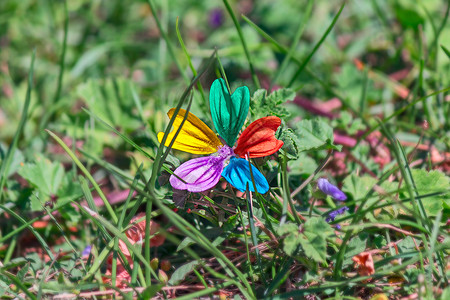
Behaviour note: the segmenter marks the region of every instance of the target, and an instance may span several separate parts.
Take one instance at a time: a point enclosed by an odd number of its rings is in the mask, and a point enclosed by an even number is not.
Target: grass
[[[133,298],[294,299],[448,299],[449,295],[450,143],[450,26],[448,22],[449,0],[432,0],[416,5],[404,0],[364,1],[211,1],[207,2],[117,1],[4,1],[0,3],[0,224],[0,295],[5,299]],[[171,133],[174,123],[165,116],[171,107],[192,112],[214,130],[207,92],[215,78],[224,78],[230,92],[246,84],[251,92],[250,111],[244,127],[262,116],[277,116],[283,121],[276,135],[285,145],[270,157],[249,160],[268,180],[271,189],[265,194],[238,191],[222,179],[214,189],[196,194],[173,190],[168,180],[178,166],[194,156],[158,142],[157,132]],[[348,196],[345,202],[336,201],[318,190],[317,179],[326,178]],[[329,213],[344,206],[350,209],[326,223]]]

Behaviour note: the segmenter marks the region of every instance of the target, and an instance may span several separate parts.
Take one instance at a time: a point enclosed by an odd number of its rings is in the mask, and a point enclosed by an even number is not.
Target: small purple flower
[[[328,180],[324,178],[320,178],[318,181],[318,187],[324,194],[332,196],[335,200],[342,201],[346,200],[347,196],[337,187],[329,182]]]
[[[327,223],[334,221],[337,216],[346,213],[344,212],[350,209],[346,206],[344,206],[340,208],[329,213],[327,218],[325,219]]]
[[[84,249],[81,254],[82,257],[89,256],[89,255],[91,251],[92,246],[91,245],[87,245]]]
[[[223,24],[224,20],[224,15],[223,10],[219,8],[214,8],[216,9],[211,10],[209,14],[209,25],[214,28],[218,28],[219,27]]]

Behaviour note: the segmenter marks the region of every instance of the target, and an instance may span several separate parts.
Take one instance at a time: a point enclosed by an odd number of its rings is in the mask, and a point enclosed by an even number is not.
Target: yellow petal
[[[188,116],[175,140],[172,148],[194,154],[208,154],[215,153],[222,144],[216,134],[202,121],[197,117],[191,113],[188,113]],[[169,146],[186,114],[186,110],[180,108],[178,115],[177,115],[173,124],[173,131],[169,133],[164,146]],[[163,132],[159,132],[157,136],[161,144],[164,134]],[[169,118],[173,118],[172,117],[176,108],[172,108],[168,113]]]

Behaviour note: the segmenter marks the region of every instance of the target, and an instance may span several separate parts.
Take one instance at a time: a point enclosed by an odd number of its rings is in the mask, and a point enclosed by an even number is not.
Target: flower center
[[[229,159],[230,157],[235,155],[233,149],[227,145],[224,145],[220,147],[219,146],[217,154],[218,156],[219,157],[224,160]]]

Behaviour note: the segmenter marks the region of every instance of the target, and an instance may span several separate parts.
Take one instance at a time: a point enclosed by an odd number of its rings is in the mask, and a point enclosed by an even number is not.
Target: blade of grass
[[[263,272],[263,268],[261,256],[260,252],[258,247],[256,247],[258,245],[257,234],[256,228],[255,228],[253,212],[253,207],[251,193],[248,188],[248,183],[246,189],[246,194],[247,202],[246,200],[248,222],[250,227],[250,231],[253,245],[255,246],[255,252],[256,258],[258,262],[259,268],[259,273],[261,277],[263,284],[267,284],[267,282],[265,276]],[[256,186],[254,182],[253,177],[252,179],[254,186]],[[251,169],[251,165],[250,162],[248,162],[250,166]],[[244,235],[246,234],[244,231]]]
[[[202,267],[208,272],[212,275],[217,277],[225,282],[229,282],[232,283],[238,287],[240,291],[246,299],[256,299],[251,289],[249,290],[250,285],[243,283],[247,289],[244,288],[240,282],[236,280],[234,274],[227,267],[222,260],[216,258],[220,265],[225,269],[226,273],[230,275],[230,278],[216,271],[207,264],[203,264]],[[199,261],[201,263],[203,262],[197,253],[188,247],[182,249],[195,260]],[[166,238],[176,245],[179,245],[181,241],[177,238],[167,232],[163,232],[166,236]],[[205,276],[205,272],[203,275]]]
[[[216,257],[216,258],[225,268],[226,271],[227,269],[235,273],[231,275],[236,275],[239,279],[244,285],[252,296],[254,298],[253,290],[242,272],[215,246],[198,230],[190,223],[164,204],[161,199],[154,194],[149,194],[141,190],[137,189],[135,190],[146,197],[153,197],[153,203],[157,205],[170,222],[182,233],[190,238],[195,242],[201,247],[209,252]]]
[[[450,1],[447,0],[447,6],[446,10],[444,14],[444,18],[441,23],[439,27],[434,32],[434,37],[433,42],[429,44],[428,53],[433,53],[434,51],[434,68],[438,68],[438,44],[439,38],[441,34],[447,23],[450,13]],[[432,24],[434,24],[433,20],[431,17],[430,22]],[[433,25],[433,29],[435,29],[434,27]]]
[[[34,228],[32,225],[27,225],[27,227],[33,234],[46,252],[48,256],[49,256],[51,260],[54,260],[55,258],[50,248],[46,242],[42,237]],[[15,218],[23,224],[27,224],[26,220],[12,210],[3,205],[0,204],[0,208],[2,209]]]
[[[23,132],[28,116],[28,111],[31,99],[31,92],[33,88],[33,84],[34,64],[36,53],[36,49],[34,49],[32,53],[31,61],[30,66],[28,77],[28,85],[24,104],[20,121],[17,129],[14,135],[13,139],[7,152],[5,157],[0,166],[0,203],[3,203],[3,198],[4,188],[13,157],[18,145],[18,142]]]
[[[363,140],[365,140],[368,135],[379,128],[381,125],[385,125],[388,122],[393,118],[399,115],[405,111],[406,110],[418,103],[423,101],[430,97],[432,97],[436,95],[450,91],[450,87],[448,87],[431,93],[425,96],[419,98],[398,109],[393,113],[389,116],[383,119],[382,119],[380,123],[378,123],[372,127],[366,132],[357,140],[357,144],[358,144]]]
[[[68,11],[67,0],[64,0],[64,32],[62,50],[59,63],[60,70],[58,76],[57,87],[53,101],[53,104],[55,104],[59,101],[61,93],[63,77],[65,68],[65,59],[67,44],[68,29],[69,23],[69,18]]]
[[[293,260],[292,258],[286,256],[284,260],[283,266],[277,273],[275,277],[270,284],[265,290],[263,296],[265,297],[271,295],[279,286],[285,282],[289,275],[292,266]]]
[[[296,33],[292,44],[287,54],[284,58],[280,66],[271,83],[277,83],[278,81],[279,76],[283,73],[291,59],[296,49],[305,28],[308,22],[311,15],[314,0],[308,0],[305,11],[302,16],[301,19],[298,29]]]
[[[409,166],[408,161],[399,142],[393,136],[390,132],[384,125],[380,124],[381,127],[384,134],[388,139],[391,143],[391,147],[393,151],[399,166],[403,179],[404,179],[414,212],[414,216],[421,226],[427,227],[429,230],[426,214],[422,203],[420,199],[415,200],[418,194],[415,188],[414,180],[411,173]]]
[[[152,207],[152,197],[147,198],[146,213],[146,223],[144,245],[144,251],[146,259],[150,262],[150,222]],[[158,156],[159,162],[158,167],[153,166],[153,171],[160,169],[175,141],[189,115],[189,111],[192,103],[192,98],[193,94],[191,92],[190,96],[191,95],[185,115],[180,125],[170,143],[166,150],[162,156]],[[150,277],[151,270],[146,267],[146,282],[147,286],[151,286],[151,275]],[[152,176],[148,182],[152,184],[150,190],[153,191],[156,180],[156,177],[152,171]],[[165,144],[166,134],[165,132],[160,148]],[[173,121],[178,113],[175,109],[174,115],[176,115],[170,120]],[[155,178],[154,182],[151,181]],[[147,188],[149,187],[147,184]],[[182,101],[179,102],[182,103]]]
[[[258,89],[261,88],[260,83],[253,66],[253,61],[252,57],[249,52],[241,27],[228,1],[229,0],[223,0],[223,2],[235,26],[246,56],[248,63],[249,63],[249,67],[255,87]]]
[[[147,184],[147,188],[150,188],[153,194],[153,189],[155,185],[156,181],[157,174],[159,174],[162,164],[165,161],[162,160],[164,147],[167,137],[171,130],[172,126],[179,111],[187,98],[190,94],[193,87],[201,77],[205,74],[212,62],[215,55],[215,51],[211,56],[209,60],[207,61],[206,65],[198,75],[194,77],[190,84],[186,89],[182,95],[171,119],[168,124],[161,142],[158,148],[157,153],[154,159],[154,164],[155,166],[152,170],[151,178]],[[166,151],[166,153],[171,150],[169,147]],[[174,140],[176,139],[176,135],[173,139]]]
[[[396,159],[400,167],[400,170],[406,186],[413,207],[415,219],[423,226],[428,230],[427,235],[431,234],[432,228],[430,221],[425,210],[422,202],[420,198],[416,198],[419,194],[416,187],[405,152],[399,141],[393,137],[393,136],[385,126],[381,124],[382,130],[386,136],[391,142],[391,147],[393,148]],[[428,242],[425,234],[421,233],[421,238],[425,248],[428,259],[431,262],[433,261],[433,256],[428,245]],[[438,265],[440,265],[441,271],[441,275],[445,277],[445,269],[439,255],[437,255]],[[434,263],[431,264],[431,268],[434,268]],[[435,274],[440,277],[436,270]]]
[[[92,211],[89,211],[89,209],[78,204],[76,204],[82,212],[97,224],[99,223],[103,225],[104,227],[118,238],[123,241],[131,252],[147,267],[147,266],[151,268],[149,263],[135,247],[129,240],[125,234],[123,233],[112,224],[104,218],[98,214]],[[152,274],[156,279],[158,278],[152,269]]]
[[[225,283],[216,284],[214,287],[206,288],[202,290],[179,297],[176,298],[179,300],[183,300],[198,299],[202,297],[202,296],[214,294],[214,293],[231,285],[235,283],[231,282],[223,282]]]
[[[442,49],[449,59],[450,59],[450,52],[445,46],[441,45],[441,47]]]
[[[4,243],[6,241],[10,238],[16,235],[29,226],[43,217],[39,216],[27,221],[20,226],[8,233],[1,237],[0,238],[0,243]],[[74,201],[78,200],[84,195],[78,195],[68,200],[67,200],[63,203],[59,204],[49,211],[51,213],[58,210],[71,203]],[[2,209],[1,207],[0,205],[0,209]]]
[[[227,78],[226,73],[223,66],[220,58],[219,53],[220,52],[216,51],[216,57],[219,67],[220,74],[223,79],[224,79],[229,93],[232,94],[230,86]],[[220,77],[219,75],[218,77]]]
[[[183,40],[178,26],[179,22],[179,18],[177,16],[176,23],[176,31],[179,42],[182,49],[188,61],[189,66],[195,78],[196,75],[197,77],[197,72],[192,62],[191,57],[188,52],[186,48],[185,44]],[[208,115],[209,112],[206,98],[204,92],[203,88],[200,81],[198,81],[197,86],[198,89],[202,98],[203,104],[201,107],[205,115]]]
[[[104,194],[95,180],[89,172],[81,162],[76,156],[58,136],[49,130],[45,129],[65,151],[71,158],[76,164],[81,171],[88,179],[90,181],[94,188],[97,192],[102,200],[106,208],[114,223],[117,223],[118,220],[116,215],[114,211],[106,198]]]
[[[337,91],[329,85],[327,84],[316,75],[306,66],[304,68],[308,75],[322,86],[324,90],[328,92],[332,95],[336,97],[349,109],[362,120],[367,127],[370,127],[365,117],[360,115],[359,116],[359,112],[355,110],[350,104],[349,106],[347,99],[344,97]],[[268,34],[249,19],[244,16],[243,15],[243,19],[253,28],[259,33],[274,46],[281,53],[286,54],[290,51],[286,47],[282,45],[275,40]],[[293,56],[291,60],[300,66],[303,65],[303,62],[294,56]]]
[[[292,200],[289,185],[289,180],[287,168],[288,159],[286,155],[284,154],[279,156],[281,156],[281,163],[280,161],[281,169],[282,180],[283,196],[283,207],[282,216],[280,221],[280,225],[282,225],[286,222],[287,208],[288,203],[289,205],[296,222],[299,226],[302,222],[299,216],[294,204]]]
[[[297,71],[294,75],[289,82],[287,86],[288,88],[292,86],[292,85],[296,79],[301,73],[308,63],[313,56],[320,47],[331,31],[334,27],[346,4],[346,1],[344,1],[335,17],[333,18],[332,22],[327,29],[313,49],[307,57],[300,66]]]
[[[139,166],[137,174],[133,180],[133,182],[131,186],[130,191],[124,204],[122,212],[119,218],[118,225],[118,230],[122,230],[123,226],[123,222],[125,218],[126,211],[129,203],[132,197],[133,197],[134,189],[133,187],[136,186],[140,178],[140,173],[142,170],[143,166],[142,162],[140,166]],[[113,252],[114,254],[111,275],[112,273],[112,279],[111,283],[114,287],[115,286],[116,280],[116,274],[117,256],[119,239],[115,237],[114,241]],[[133,267],[133,273],[135,273],[134,270],[139,268],[138,264],[134,264]]]
[[[245,228],[244,217],[237,198],[235,194],[233,193],[232,192],[233,199],[235,203],[236,207],[239,217],[242,227]],[[245,246],[248,262],[251,258],[250,255],[250,251],[247,234],[244,233],[243,235]],[[252,265],[249,265],[249,270],[250,278],[253,278],[254,274]],[[230,190],[232,190],[231,186],[232,185],[227,182],[227,188]]]
[[[12,281],[19,289],[23,291],[28,298],[29,299],[35,300],[37,299],[35,295],[28,290],[28,289],[21,280],[14,275],[10,273],[0,269],[0,273],[2,274]]]
[[[189,79],[185,73],[180,63],[175,54],[175,51],[173,45],[168,36],[166,31],[164,30],[160,21],[157,15],[157,11],[155,6],[153,2],[153,0],[147,0],[148,3],[150,7],[151,12],[154,18],[160,33],[162,37],[166,43],[169,54],[176,65],[181,75],[187,84],[188,82],[189,84]]]
[[[15,236],[11,241],[8,247],[7,251],[5,255],[2,264],[3,262],[3,266],[4,265],[10,262],[11,259],[14,251],[17,244],[18,236]]]

